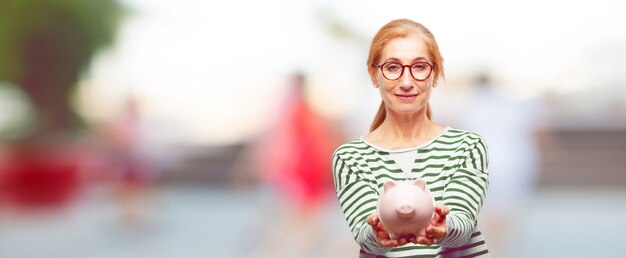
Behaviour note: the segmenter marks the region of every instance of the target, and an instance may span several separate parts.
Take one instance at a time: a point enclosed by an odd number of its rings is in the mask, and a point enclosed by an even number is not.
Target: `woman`
[[[481,137],[473,133],[436,124],[431,119],[429,100],[432,89],[436,87],[439,77],[443,77],[442,57],[432,33],[421,24],[405,19],[392,21],[381,28],[372,41],[367,64],[369,73],[375,88],[380,90],[382,102],[367,136],[340,146],[333,155],[333,172],[336,191],[342,210],[354,237],[361,249],[361,257],[411,257],[421,255],[425,257],[488,257],[488,250],[476,222],[476,217],[485,197],[488,181],[486,144]],[[435,215],[426,230],[426,236],[407,235],[395,240],[390,239],[387,231],[379,221],[376,212],[377,200],[384,182],[391,180],[397,181],[417,179],[423,179],[432,193],[436,204]]]

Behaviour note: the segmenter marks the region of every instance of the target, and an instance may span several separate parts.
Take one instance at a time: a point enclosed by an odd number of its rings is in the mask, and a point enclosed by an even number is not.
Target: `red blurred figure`
[[[284,256],[289,257],[311,252],[313,248],[322,238],[321,230],[323,206],[334,195],[331,163],[327,162],[334,150],[343,140],[343,134],[331,121],[316,113],[305,99],[305,77],[298,72],[289,78],[290,91],[285,102],[279,107],[278,118],[261,137],[243,150],[242,158],[236,166],[233,176],[238,184],[252,176],[243,174],[241,165],[246,164],[258,173],[258,178],[265,187],[260,188],[272,193],[270,203],[260,202],[258,213],[271,220],[272,229],[268,232],[260,233],[265,235],[252,241],[260,241],[252,251],[256,256],[264,254],[270,257]],[[262,218],[253,218],[252,225],[267,224],[258,220]],[[297,239],[290,237],[294,234],[301,236]],[[290,248],[283,248],[286,244]],[[274,197],[278,197],[278,203]]]
[[[330,165],[327,161],[340,141],[338,132],[334,129],[329,121],[315,112],[304,99],[305,79],[301,73],[293,75],[290,82],[292,89],[286,103],[281,109],[283,111],[275,125],[262,141],[260,148],[261,175],[263,180],[268,183],[277,190],[281,198],[285,199],[297,212],[307,212],[311,209],[315,209],[328,194],[333,192],[332,174]]]

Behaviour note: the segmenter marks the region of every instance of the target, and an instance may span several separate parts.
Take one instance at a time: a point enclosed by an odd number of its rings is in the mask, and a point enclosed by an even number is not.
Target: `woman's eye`
[[[400,70],[400,66],[395,64],[390,64],[392,65],[388,65],[386,68],[386,70],[392,72]]]
[[[428,69],[428,66],[426,64],[418,63],[419,64],[414,64],[412,67],[412,69],[418,71],[422,71]]]

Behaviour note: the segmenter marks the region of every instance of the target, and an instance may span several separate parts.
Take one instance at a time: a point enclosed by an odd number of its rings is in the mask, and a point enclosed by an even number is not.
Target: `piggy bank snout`
[[[415,208],[411,205],[406,204],[399,206],[397,210],[399,215],[402,217],[407,217],[411,215],[415,212]]]

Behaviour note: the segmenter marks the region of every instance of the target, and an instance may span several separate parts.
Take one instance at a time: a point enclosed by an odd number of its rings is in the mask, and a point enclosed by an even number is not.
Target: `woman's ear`
[[[379,84],[377,80],[375,79],[377,78],[372,77],[371,80],[374,87],[374,88],[378,88],[379,86]]]
[[[374,87],[375,88],[379,88],[379,82],[377,78],[376,79],[376,74],[370,73],[370,78],[372,83]]]

